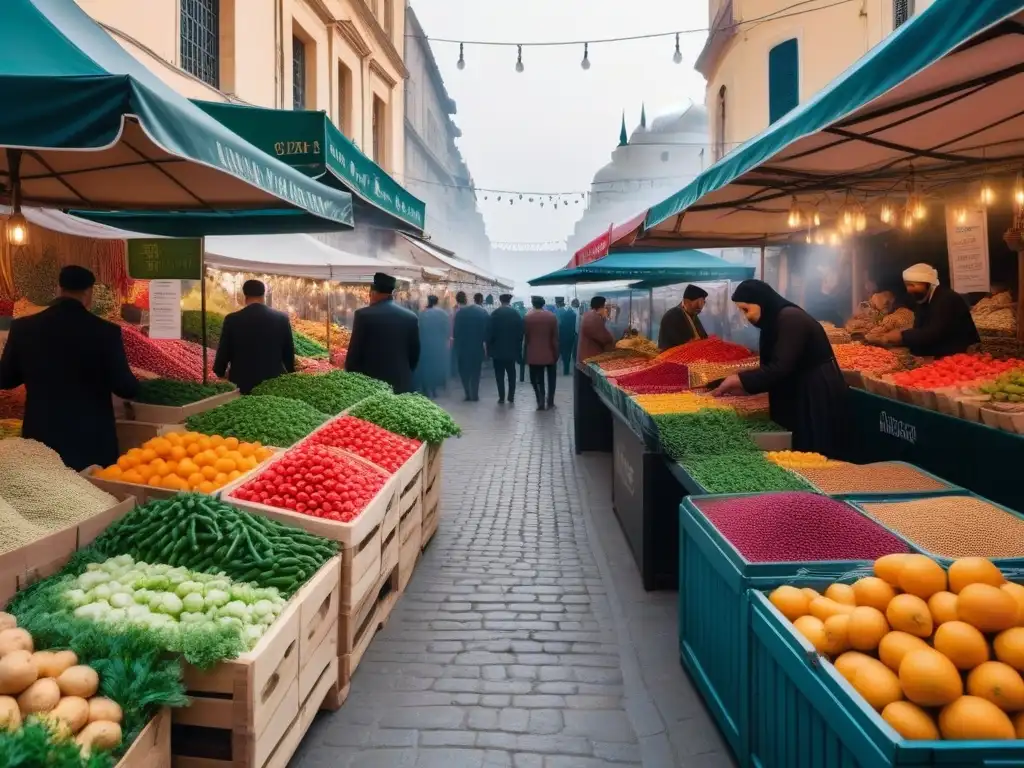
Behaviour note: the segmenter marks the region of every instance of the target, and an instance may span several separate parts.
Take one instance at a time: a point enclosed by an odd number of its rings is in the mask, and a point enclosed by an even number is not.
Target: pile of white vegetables
[[[75,617],[114,624],[123,623],[159,629],[173,630],[186,625],[198,627],[224,625],[236,628],[249,648],[253,648],[280,613],[286,601],[275,587],[265,588],[233,581],[223,574],[213,575],[167,565],[137,562],[129,555],[119,555],[103,562],[89,564],[64,595],[74,609]]]

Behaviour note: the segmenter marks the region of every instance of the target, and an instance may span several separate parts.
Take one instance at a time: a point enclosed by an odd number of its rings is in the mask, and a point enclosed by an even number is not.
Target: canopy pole
[[[207,320],[206,279],[205,244],[205,237],[200,239],[201,255],[201,330],[202,356],[202,381],[204,385],[208,384],[208,351]]]
[[[653,339],[653,286],[649,290],[649,306],[648,329],[648,339],[654,340]]]
[[[1018,268],[1017,305],[1017,338],[1018,342],[1024,342],[1024,301],[1021,300],[1024,295],[1024,251],[1017,252]]]
[[[326,306],[327,310],[326,333],[326,338],[328,353],[328,359],[330,362],[331,356],[331,327],[332,323],[331,300],[331,296],[332,292],[330,286],[330,280],[325,284],[326,292]]]
[[[765,269],[766,247],[763,243],[760,249],[760,270],[759,277],[762,281],[767,282],[765,279]]]

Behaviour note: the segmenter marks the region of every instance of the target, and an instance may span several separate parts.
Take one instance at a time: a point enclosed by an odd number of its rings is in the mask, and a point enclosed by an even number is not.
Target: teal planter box
[[[871,564],[862,561],[800,562],[755,564],[747,562],[739,553],[709,522],[687,497],[680,508],[679,596],[678,603],[680,660],[694,682],[741,766],[749,765],[748,735],[750,726],[749,609],[747,590],[752,588],[769,589],[782,584],[800,582],[801,586],[825,586],[842,578],[870,574]],[[826,768],[831,765],[822,763],[815,768]],[[729,496],[696,497],[721,499]]]
[[[825,662],[759,590],[747,593],[750,612],[749,673],[750,728],[749,733],[749,763],[762,768],[887,768],[891,766],[930,766],[950,768],[1018,768],[1024,765],[1024,741],[905,741],[850,687],[829,662]]]

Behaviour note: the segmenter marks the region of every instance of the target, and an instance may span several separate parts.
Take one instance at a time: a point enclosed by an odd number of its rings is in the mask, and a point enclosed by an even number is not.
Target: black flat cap
[[[60,288],[67,291],[76,292],[86,291],[94,285],[96,281],[94,274],[88,269],[84,267],[76,265],[69,265],[62,268],[59,273],[58,283]]]
[[[394,292],[397,282],[396,278],[385,273],[379,272],[374,274],[372,286],[373,290],[379,293],[389,294]]]

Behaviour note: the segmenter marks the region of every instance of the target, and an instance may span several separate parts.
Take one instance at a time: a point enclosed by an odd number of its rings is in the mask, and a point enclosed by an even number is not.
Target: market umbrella
[[[580,267],[559,270],[529,281],[530,286],[563,285],[621,280],[657,281],[660,285],[669,285],[677,283],[723,280],[742,280],[754,277],[754,268],[732,264],[718,257],[700,251],[690,250],[628,252],[614,253]]]
[[[980,181],[986,174],[1019,170],[1024,156],[1024,117],[1020,96],[1024,90],[1024,4],[1020,0],[936,0],[893,33],[810,100],[725,157],[677,193],[650,209],[635,247],[720,247],[782,243],[805,236],[817,213],[823,227],[836,226],[838,220],[864,213],[864,231],[870,233],[899,223],[880,221],[887,198],[902,207],[915,186],[925,204],[967,181]],[[790,227],[789,215],[796,212],[800,224]]]
[[[589,242],[574,253],[573,257],[564,269],[578,267],[608,255],[615,248],[629,247],[635,240],[643,225],[647,214],[647,209],[623,223],[618,225],[611,225],[608,230]]]
[[[9,107],[0,112],[0,152],[0,194],[10,197],[14,187],[20,187],[20,202],[60,208],[223,212],[237,222],[245,218],[242,211],[268,212],[253,219],[254,226],[276,229],[278,221],[270,209],[284,209],[293,224],[344,229],[352,227],[351,195],[322,185],[249,144],[167,86],[128,53],[71,0],[4,0],[0,30],[0,101]],[[208,234],[191,224],[176,231],[178,235]]]

